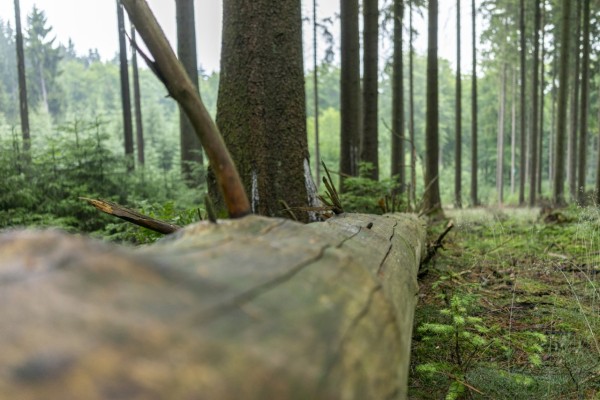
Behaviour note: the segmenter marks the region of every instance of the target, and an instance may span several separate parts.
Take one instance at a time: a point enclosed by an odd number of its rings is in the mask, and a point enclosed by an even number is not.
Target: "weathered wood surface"
[[[420,220],[410,215],[353,215],[339,216],[322,223],[303,225],[291,221],[253,216],[213,224],[203,223],[188,227],[154,245],[134,250],[57,232],[9,231],[0,236],[0,394],[6,399],[382,399],[405,398],[413,317],[417,291],[416,275],[424,244],[424,228]]]

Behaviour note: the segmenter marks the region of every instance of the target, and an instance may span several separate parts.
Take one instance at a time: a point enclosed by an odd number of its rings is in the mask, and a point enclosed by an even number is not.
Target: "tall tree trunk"
[[[394,0],[394,44],[393,67],[393,74],[392,115],[392,136],[391,140],[392,150],[391,173],[391,177],[397,177],[397,188],[400,193],[404,193],[405,183],[405,158],[404,143],[405,139],[404,104],[404,88],[403,81],[404,77],[403,66],[403,39],[402,35],[403,29],[404,7],[403,0]]]
[[[584,0],[583,8],[583,44],[582,67],[582,75],[581,79],[582,83],[581,90],[581,117],[579,127],[580,131],[579,144],[578,175],[577,193],[578,195],[577,199],[580,204],[584,204],[585,198],[586,168],[587,164],[588,121],[589,109],[589,85],[588,85],[590,73],[590,0]]]
[[[361,161],[371,164],[372,169],[368,175],[372,180],[378,180],[379,176],[378,147],[378,47],[379,17],[378,0],[363,0],[363,44],[364,48],[363,55],[364,64],[363,69],[363,115],[364,115],[361,145]]]
[[[20,0],[14,0],[15,16],[16,42],[17,65],[19,90],[19,105],[21,125],[23,146],[26,161],[29,161],[30,157],[29,153],[31,140],[30,134],[26,79],[25,68],[25,62],[23,40],[20,12]]]
[[[471,123],[471,202],[472,206],[478,206],[478,124],[477,101],[477,76],[476,37],[476,17],[477,13],[475,0],[472,0],[472,84],[471,115],[472,120]]]
[[[145,153],[143,127],[141,103],[141,95],[139,77],[139,73],[137,61],[137,55],[136,50],[132,47],[132,64],[133,76],[134,98],[135,123],[136,127],[137,156],[138,164],[142,166],[145,164]],[[136,30],[132,23],[131,28],[131,39],[135,44],[136,36]]]
[[[194,0],[176,0],[177,40],[177,54],[187,74],[198,91],[199,91],[198,75],[198,67],[196,45],[195,14]],[[187,185],[191,187],[197,186],[205,180],[203,170],[202,172],[203,162],[202,147],[191,123],[180,106],[180,139],[181,161],[181,169],[182,175]]]
[[[535,0],[534,28],[534,44],[532,72],[532,111],[531,122],[530,145],[530,179],[529,202],[529,206],[533,207],[536,201],[537,187],[537,180],[538,140],[539,133],[538,130],[538,117],[539,111],[538,107],[539,101],[538,91],[539,87],[539,40],[540,36],[539,33],[541,26],[541,17],[540,0]]]
[[[462,208],[462,142],[462,91],[461,56],[461,0],[457,0],[457,58],[455,107],[455,162],[454,203],[456,208]]]
[[[540,72],[539,97],[539,144],[538,153],[537,176],[537,195],[541,198],[542,192],[543,166],[543,149],[544,127],[544,99],[545,77],[545,4],[545,0],[541,0],[541,20],[542,18],[541,27],[541,41]]]
[[[501,80],[501,86],[502,88],[499,105],[498,127],[497,138],[497,153],[496,176],[496,187],[499,205],[503,205],[504,185],[504,132],[505,122],[504,124],[505,114],[506,86],[506,73],[507,65],[503,62]]]
[[[581,9],[581,1],[579,0],[574,2],[576,7],[576,34],[573,40],[574,45],[572,55],[574,64],[572,89],[570,121],[568,135],[568,162],[567,166],[568,174],[568,182],[570,198],[574,200],[577,199],[577,161],[578,157],[577,150],[577,141],[579,117],[579,96],[580,80],[579,76],[580,70],[580,63]]]
[[[125,154],[128,172],[135,168],[134,157],[133,127],[132,120],[131,105],[129,79],[126,40],[126,36],[124,14],[120,0],[116,0],[117,8],[118,25],[119,39],[120,69],[121,92],[123,121],[124,143]]]
[[[314,159],[315,165],[315,175],[317,186],[320,182],[320,154],[319,131],[319,99],[318,80],[318,76],[317,31],[318,26],[317,19],[317,1],[313,0],[313,82],[314,116],[315,149]]]
[[[217,109],[217,123],[236,163],[247,193],[251,194],[251,205],[254,213],[271,216],[288,216],[282,211],[281,200],[291,208],[316,205],[315,190],[308,159],[302,42],[301,0],[280,0],[276,8],[271,0],[254,0],[250,2],[235,0],[224,0],[223,5],[223,34],[220,82]]]
[[[553,192],[554,178],[554,171],[555,141],[557,129],[556,128],[556,116],[557,94],[557,77],[558,63],[557,65],[558,53],[557,47],[555,44],[553,53],[552,70],[552,74],[551,81],[552,79],[551,100],[551,130],[549,136],[548,160],[549,188],[550,192]]]
[[[569,59],[570,53],[569,49],[570,19],[570,13],[572,0],[562,0],[562,17],[561,26],[560,49],[559,82],[557,106],[557,126],[555,150],[555,167],[553,190],[553,202],[555,206],[565,205],[564,186],[564,175],[565,159],[563,149],[564,149],[567,123],[568,90],[569,78]]]
[[[519,185],[519,205],[524,205],[525,201],[526,158],[527,151],[526,147],[526,52],[525,29],[525,11],[524,0],[520,0],[520,21],[519,25],[520,33],[520,102],[520,146]]]
[[[510,175],[511,195],[515,193],[516,171],[516,108],[517,99],[516,95],[517,83],[517,75],[515,69],[512,69],[512,93],[511,116],[511,168]]]
[[[424,202],[423,207],[426,213],[433,215],[442,214],[441,202],[439,188],[439,125],[438,72],[438,0],[430,0],[428,10],[428,44],[427,67],[426,131],[425,178],[425,185]]]
[[[415,134],[414,111],[414,69],[413,26],[413,0],[410,0],[410,21],[409,44],[409,100],[410,114],[409,123],[411,152],[410,159],[411,182],[410,195],[410,201],[412,204],[416,204],[416,155]]]
[[[344,192],[344,177],[357,175],[357,171],[359,148],[359,141],[361,129],[360,116],[360,48],[359,25],[359,0],[340,0],[341,24],[341,68],[340,91],[340,110],[341,116],[340,139],[340,191]]]

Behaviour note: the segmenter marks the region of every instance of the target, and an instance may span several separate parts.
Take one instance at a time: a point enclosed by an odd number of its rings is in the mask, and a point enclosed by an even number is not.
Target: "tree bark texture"
[[[437,0],[430,0],[428,10],[428,40],[427,73],[426,125],[425,184],[425,190],[423,203],[423,208],[426,213],[434,215],[442,211],[439,187],[439,128],[438,57],[437,49],[438,43],[437,37],[438,31],[438,4]]]
[[[403,0],[394,0],[394,43],[393,66],[393,80],[392,117],[392,138],[391,142],[392,148],[391,173],[391,177],[397,177],[396,181],[399,192],[403,193],[405,189],[405,129],[404,106],[404,77],[403,54],[403,34],[404,4]]]
[[[198,66],[196,46],[195,13],[194,0],[176,0],[177,38],[177,54],[179,59],[183,65],[187,74],[199,93],[198,72]],[[199,140],[195,133],[194,128],[181,106],[179,111],[180,125],[180,147],[181,169],[182,175],[187,184],[191,186],[196,186],[204,181],[202,148]]]
[[[340,184],[340,191],[343,192],[344,188],[343,182],[345,176],[358,176],[359,147],[361,130],[360,117],[361,112],[360,101],[361,92],[360,87],[360,63],[359,6],[358,0],[341,0],[340,4],[341,20],[341,66],[340,99],[341,126],[340,135],[340,171],[341,175]]]
[[[526,128],[527,105],[526,104],[526,54],[525,9],[524,0],[520,0],[520,15],[519,19],[520,41],[520,152],[519,175],[519,192],[518,201],[521,206],[525,204],[525,189],[527,153]]]
[[[117,10],[119,41],[120,71],[121,94],[123,121],[124,147],[127,166],[128,171],[132,171],[135,167],[134,158],[134,151],[133,128],[131,106],[130,90],[128,66],[126,41],[126,37],[124,13],[120,0],[116,0]]]
[[[580,131],[579,142],[579,146],[577,196],[578,202],[582,205],[585,201],[586,171],[587,165],[588,124],[589,108],[589,86],[588,84],[590,77],[590,0],[584,0],[583,5],[583,51],[582,58],[581,95],[581,117],[579,127]]]
[[[225,0],[223,4],[224,19],[220,82],[217,109],[217,122],[238,169],[246,190],[250,195],[252,212],[269,216],[282,215],[280,201],[284,201],[291,207],[306,207],[312,200],[313,183],[308,159],[302,42],[301,2],[297,0],[281,0],[274,8],[272,0],[256,0],[251,2],[236,0]]]
[[[378,126],[379,122],[378,113],[378,46],[379,24],[379,15],[378,0],[363,0],[363,44],[364,48],[363,55],[363,126],[361,140],[361,161],[371,164],[372,168],[368,176],[374,180],[379,180],[378,137]]]
[[[23,39],[20,12],[20,0],[14,0],[15,16],[16,49],[17,61],[17,66],[19,89],[19,106],[22,132],[23,148],[27,158],[29,157],[28,153],[30,149],[31,139],[30,135],[27,90],[25,67],[25,63]]]
[[[185,228],[155,244],[134,250],[57,232],[10,231],[0,236],[0,283],[2,287],[0,345],[0,386],[6,399],[178,399],[406,399],[414,309],[418,292],[416,276],[426,240],[423,222],[414,216],[396,214],[383,216],[363,215],[342,215],[321,223],[305,225],[287,220],[253,216],[211,224],[207,222]]]
[[[570,51],[569,47],[570,21],[571,0],[562,0],[562,14],[560,42],[559,85],[558,89],[557,110],[557,127],[555,149],[555,153],[553,195],[553,202],[556,207],[565,204],[564,188],[565,172],[565,158],[564,153],[565,139],[567,132],[567,114],[568,98],[569,76],[569,61]]]

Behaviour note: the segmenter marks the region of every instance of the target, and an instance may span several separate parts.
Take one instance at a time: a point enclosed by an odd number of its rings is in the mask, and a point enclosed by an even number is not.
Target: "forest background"
[[[31,121],[33,170],[25,174],[20,140],[17,75],[14,29],[9,17],[0,19],[0,175],[0,226],[25,225],[56,225],[120,238],[126,228],[99,217],[79,200],[80,196],[109,198],[141,209],[152,214],[183,222],[193,220],[203,191],[185,184],[181,177],[178,107],[167,95],[162,83],[145,67],[139,67],[142,117],[145,141],[144,167],[129,172],[123,154],[123,132],[118,55],[104,60],[95,48],[83,54],[76,51],[73,42],[59,43],[43,10],[34,8],[24,12],[25,49]],[[472,71],[463,67],[461,76],[462,94],[462,187],[468,188],[473,163],[478,171],[478,203],[518,205],[519,191],[520,154],[528,150],[520,147],[518,121],[523,110],[519,110],[518,55],[520,51],[518,33],[519,8],[516,1],[477,2],[477,31],[478,160],[471,160],[471,99]],[[304,27],[309,33],[314,22],[318,23],[318,86],[320,139],[320,157],[334,172],[339,164],[340,140],[340,70],[335,54],[338,48],[335,17],[314,20],[307,14]],[[541,195],[549,196],[552,172],[553,139],[556,124],[557,62],[557,41],[561,14],[559,1],[545,1],[543,10],[542,93]],[[404,13],[404,66],[413,58],[414,107],[410,109],[410,96],[406,95],[404,108],[407,118],[414,112],[417,198],[423,194],[423,158],[425,153],[426,55],[422,50],[409,51],[410,32],[414,39],[428,36],[409,24],[409,12],[417,19],[426,12],[426,6],[416,0]],[[454,204],[454,188],[455,138],[456,63],[442,58],[439,62],[439,161],[442,205]],[[392,3],[388,1],[380,3],[380,37],[381,59],[379,73],[379,147],[381,180],[389,180],[391,168],[392,46]],[[600,82],[598,55],[598,15],[592,14],[591,52],[589,88],[591,110],[598,110]],[[199,68],[200,93],[209,111],[215,116],[219,76],[217,71],[207,73]],[[309,150],[314,153],[315,108],[313,95],[314,67],[305,60]],[[598,135],[589,133],[586,182],[591,187],[595,181],[598,150]],[[570,84],[569,138],[577,137],[577,85]],[[499,164],[497,148],[499,131],[508,145]],[[528,34],[525,50],[527,62],[531,65],[533,36]],[[588,132],[599,132],[598,118],[591,117],[588,123]],[[501,188],[507,194],[500,200],[497,169],[500,164]],[[410,87],[411,74],[404,73],[404,88]],[[529,17],[526,21],[527,32],[532,32],[534,20]],[[576,184],[570,184],[573,199],[578,191]],[[572,8],[572,19],[577,20],[576,7]],[[528,3],[528,14],[533,15],[533,5]],[[305,40],[305,55],[312,53]],[[569,161],[578,156],[569,150]],[[527,90],[527,108],[532,94]],[[580,24],[571,24],[575,33]],[[572,57],[573,65],[580,57]]]

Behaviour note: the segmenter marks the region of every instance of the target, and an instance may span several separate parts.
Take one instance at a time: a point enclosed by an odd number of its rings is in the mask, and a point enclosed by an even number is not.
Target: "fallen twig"
[[[423,264],[427,264],[434,256],[437,253],[438,249],[443,248],[443,241],[445,237],[455,225],[451,222],[449,222],[446,228],[434,243],[428,246],[427,253],[422,263]]]
[[[180,226],[168,223],[142,214],[138,212],[120,205],[116,203],[99,199],[92,199],[81,197],[79,199],[86,201],[97,209],[107,214],[111,215],[156,232],[164,234],[170,234],[182,228]]]

